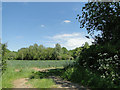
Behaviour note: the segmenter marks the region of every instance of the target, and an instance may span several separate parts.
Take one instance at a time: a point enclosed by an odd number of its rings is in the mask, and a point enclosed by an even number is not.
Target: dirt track
[[[13,82],[14,88],[32,88],[31,85],[26,84],[24,83],[28,82],[28,78],[20,78],[22,79],[18,79]]]
[[[80,90],[78,89],[85,90],[90,90],[82,86],[80,86],[77,84],[75,84],[69,81],[64,80],[59,77],[53,76],[52,76],[47,77],[53,79],[53,81],[54,81],[56,85],[52,86],[53,89],[54,87],[61,88],[70,88],[72,90],[74,89],[77,90],[75,89]],[[29,81],[27,80],[30,78],[20,78],[22,79],[18,79],[13,82],[14,88],[33,88],[32,85],[28,84],[25,83]],[[56,69],[54,68],[46,68],[42,69],[35,67],[33,68],[32,69],[36,71],[46,72],[51,69]]]

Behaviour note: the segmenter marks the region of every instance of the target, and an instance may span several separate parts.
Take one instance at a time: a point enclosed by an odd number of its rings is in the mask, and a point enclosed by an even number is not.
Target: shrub
[[[119,83],[120,77],[120,71],[119,73],[120,67],[120,53],[119,49],[116,49],[119,47],[113,46],[109,43],[108,43],[103,46],[99,45],[93,45],[88,49],[84,49],[80,56],[79,57],[78,63],[85,68],[87,68],[91,69],[95,74],[96,72],[100,74],[102,78],[105,78],[111,80],[114,84],[119,85],[120,85],[120,81]]]
[[[100,74],[96,73],[94,73],[90,70],[82,67],[72,67],[67,69],[65,69],[67,70],[63,73],[62,78],[69,80],[73,82],[78,83],[91,88],[111,88],[120,87],[116,85],[109,80],[105,78],[102,78]]]

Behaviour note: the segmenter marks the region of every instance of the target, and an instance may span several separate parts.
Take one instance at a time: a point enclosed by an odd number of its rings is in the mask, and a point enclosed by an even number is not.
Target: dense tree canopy
[[[90,2],[86,4],[85,5],[82,10],[83,12],[82,11],[82,16],[79,16],[78,14],[78,19],[80,23],[80,27],[83,28],[84,26],[87,30],[89,34],[93,36],[95,31],[101,31],[102,33],[95,37],[96,42],[99,43],[110,42],[111,40],[114,44],[115,43],[120,39],[120,29],[119,31],[120,25],[120,2],[106,2],[108,3],[104,2]]]
[[[30,46],[27,48],[22,48],[19,50],[18,51],[15,58],[13,59],[22,60],[66,60],[73,59],[73,58],[70,54],[69,52],[65,47],[61,48],[61,45],[57,43],[55,46],[55,48],[51,48],[49,47],[47,48],[42,45],[39,45],[39,46],[36,44],[32,45],[34,46]],[[11,52],[13,53],[11,54],[15,56],[15,53]]]
[[[38,44],[31,45],[28,47],[19,49],[17,52],[8,50],[9,49],[5,48],[5,54],[2,55],[4,55],[4,59],[9,60],[72,60],[77,58],[77,56],[78,58],[83,49],[88,48],[89,48],[89,45],[86,41],[85,44],[83,46],[76,48],[72,50],[68,50],[64,47],[61,47],[61,45],[57,43],[54,48],[48,47],[47,48],[42,45],[38,45]]]
[[[71,56],[75,58],[75,59],[79,57],[82,51],[88,48],[89,48],[89,46],[88,42],[85,42],[85,44],[83,46],[75,48],[75,49],[69,51],[69,52],[71,55]]]

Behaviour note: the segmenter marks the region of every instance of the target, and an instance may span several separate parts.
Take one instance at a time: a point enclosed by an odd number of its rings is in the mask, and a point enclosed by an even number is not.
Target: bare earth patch
[[[47,68],[41,68],[33,67],[32,69],[36,71],[45,72],[51,69],[57,69],[55,67]]]
[[[32,88],[31,85],[26,84],[27,81],[28,83],[28,78],[20,78],[22,79],[18,79],[13,82],[14,88]]]
[[[55,88],[54,87],[56,88],[57,85],[57,88],[68,88],[69,90],[69,88],[73,90],[74,89],[80,90],[79,89],[89,90],[90,89],[83,87],[85,86],[81,86],[77,84],[73,83],[69,81],[67,81],[55,76],[49,76],[50,79],[51,77],[56,84],[56,85],[51,88]]]
[[[19,69],[15,69],[15,72],[19,72],[20,70]]]

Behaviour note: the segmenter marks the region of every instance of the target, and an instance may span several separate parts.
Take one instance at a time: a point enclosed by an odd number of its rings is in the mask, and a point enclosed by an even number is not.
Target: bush
[[[115,88],[119,87],[120,89],[120,71],[119,73],[120,67],[120,45],[119,47],[120,41],[113,46],[113,44],[111,43],[107,43],[103,45],[92,45],[88,48],[83,49],[79,56],[76,59],[76,63],[73,63],[75,64],[65,66],[65,70],[66,70],[62,77],[72,81],[78,83],[88,86],[92,88]]]
[[[2,72],[3,74],[6,69],[6,59],[5,61],[6,57],[5,58],[6,50],[6,44],[0,44],[1,47],[0,50],[1,48],[0,53],[2,54],[1,59],[2,57],[2,66],[1,64],[2,68]]]
[[[115,84],[119,86],[120,86],[120,81],[119,83],[120,77],[120,71],[119,73],[120,67],[120,52],[117,46],[118,45],[113,46],[109,43],[108,43],[103,46],[99,45],[93,45],[88,49],[84,49],[80,56],[79,57],[78,63],[85,68],[87,68],[91,69],[95,74],[96,72],[100,74],[102,78],[104,78],[108,79],[114,83]]]
[[[104,78],[101,77],[99,73],[98,75],[96,72],[96,74],[92,72],[88,69],[81,67],[70,67],[72,68],[67,68],[65,72],[63,73],[62,78],[69,80],[73,82],[78,83],[91,88],[113,88],[118,87],[118,86],[114,84],[110,81],[108,79]]]

